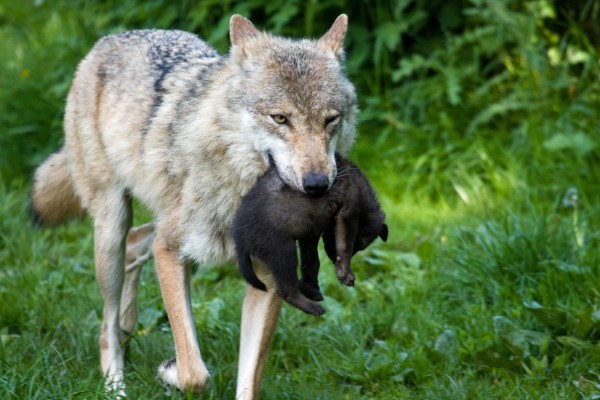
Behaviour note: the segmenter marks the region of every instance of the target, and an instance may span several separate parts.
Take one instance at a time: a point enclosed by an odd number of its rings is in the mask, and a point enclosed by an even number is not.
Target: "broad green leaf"
[[[589,135],[582,132],[577,132],[572,134],[560,133],[555,134],[549,139],[544,142],[543,147],[547,150],[553,152],[558,152],[566,150],[570,150],[575,151],[579,156],[584,156],[593,151],[596,147],[596,141],[589,136]]]

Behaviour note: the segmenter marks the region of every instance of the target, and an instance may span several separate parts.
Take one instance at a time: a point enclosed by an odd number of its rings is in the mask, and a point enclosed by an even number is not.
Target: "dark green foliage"
[[[360,136],[352,156],[374,183],[388,217],[389,243],[378,243],[355,259],[356,288],[341,287],[324,257],[322,279],[327,315],[315,319],[285,306],[268,362],[262,393],[264,399],[514,399],[599,398],[600,334],[600,43],[600,2],[593,0],[512,0],[286,1],[144,1],[28,0],[0,2],[0,398],[104,398],[96,351],[102,305],[94,277],[90,221],[84,220],[51,230],[30,228],[27,218],[28,177],[39,162],[61,144],[64,102],[76,65],[100,36],[129,29],[174,28],[197,32],[222,52],[228,51],[228,19],[234,12],[247,16],[261,29],[292,36],[321,36],[339,13],[348,13],[347,70],[357,87],[361,103]],[[213,377],[206,399],[234,398],[240,306],[244,286],[233,265],[197,271],[193,283],[193,305],[202,351]],[[154,379],[157,363],[172,356],[172,342],[152,264],[142,275],[139,330],[131,340],[126,380],[131,398],[163,398],[163,390]],[[144,211],[135,215],[138,223],[149,220]]]

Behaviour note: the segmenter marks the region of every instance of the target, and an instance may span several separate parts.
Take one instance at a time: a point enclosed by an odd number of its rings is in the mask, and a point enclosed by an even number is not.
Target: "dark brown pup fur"
[[[364,249],[378,236],[387,241],[388,230],[385,220],[385,215],[368,180],[354,164],[336,154],[337,176],[330,190],[321,197],[311,197],[293,190],[284,184],[273,166],[243,198],[233,223],[233,233],[240,271],[249,284],[259,289],[266,290],[266,286],[255,275],[250,257],[256,257],[268,266],[273,275],[279,295],[287,302],[310,314],[321,315],[325,312],[324,308],[315,302],[323,299],[318,284],[319,261],[317,249],[319,238],[323,235],[326,252],[335,265],[337,278],[345,285],[353,286],[355,277],[350,268],[350,260],[356,252]],[[297,276],[297,261],[296,240],[299,244],[301,255],[301,281]]]

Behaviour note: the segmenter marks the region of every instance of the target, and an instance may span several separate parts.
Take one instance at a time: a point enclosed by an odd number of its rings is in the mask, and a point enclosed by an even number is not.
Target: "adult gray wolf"
[[[32,209],[40,221],[58,222],[87,211],[93,219],[96,273],[104,304],[100,348],[101,366],[110,389],[125,395],[123,379],[124,358],[123,337],[135,327],[135,317],[132,297],[137,293],[136,279],[124,279],[125,240],[132,223],[132,197],[138,198],[155,214],[153,251],[162,295],[174,337],[176,358],[159,367],[160,379],[184,391],[201,392],[206,386],[210,375],[201,357],[190,305],[189,266],[193,261],[205,265],[233,261],[235,254],[230,225],[241,198],[267,169],[271,156],[282,179],[295,190],[319,195],[329,189],[336,175],[335,152],[347,153],[355,138],[356,93],[343,71],[343,44],[348,17],[341,15],[319,40],[291,40],[258,31],[249,20],[235,14],[230,21],[231,50],[224,57],[195,35],[179,31],[146,30],[126,32],[102,38],[78,66],[67,100],[64,120],[66,145],[37,169],[32,190]],[[242,310],[240,355],[238,374],[237,398],[255,399],[281,302],[263,265],[256,263],[254,269],[271,290],[265,292],[248,287]]]
[[[326,310],[314,301],[324,300],[317,283],[320,266],[317,248],[322,234],[329,258],[334,262],[338,279],[343,285],[354,286],[355,277],[351,270],[350,261],[355,253],[364,249],[378,237],[387,240],[388,228],[385,222],[385,215],[368,180],[356,165],[336,154],[337,175],[330,190],[322,196],[317,197],[303,195],[284,184],[273,166],[243,198],[233,221],[233,236],[237,251],[239,268],[246,281],[256,288],[267,291],[266,286],[257,278],[252,266],[251,257],[258,259],[268,267],[276,284],[277,293],[287,302],[309,314],[322,315]],[[297,277],[297,257],[296,242],[298,242],[301,255],[301,281]]]

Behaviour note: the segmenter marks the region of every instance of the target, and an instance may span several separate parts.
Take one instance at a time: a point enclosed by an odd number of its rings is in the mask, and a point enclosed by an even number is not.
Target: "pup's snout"
[[[306,193],[312,196],[319,196],[324,194],[328,190],[329,186],[329,178],[325,175],[312,172],[303,177],[303,188]]]

